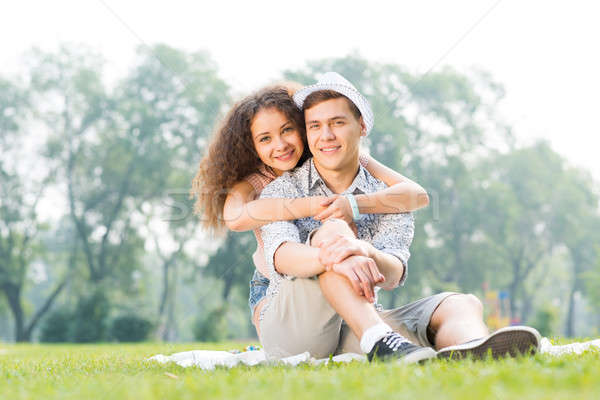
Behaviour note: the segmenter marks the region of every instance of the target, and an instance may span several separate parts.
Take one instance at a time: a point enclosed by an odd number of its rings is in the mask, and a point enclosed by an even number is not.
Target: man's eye
[[[335,121],[335,125],[339,126],[343,125],[343,121]]]
[[[313,124],[309,126],[309,129],[317,129],[318,127],[318,125],[317,124]]]

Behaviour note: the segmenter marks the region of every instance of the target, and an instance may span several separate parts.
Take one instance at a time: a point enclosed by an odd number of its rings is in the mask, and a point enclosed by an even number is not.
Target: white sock
[[[365,353],[369,353],[372,349],[375,344],[388,333],[393,331],[391,327],[385,323],[379,323],[367,329],[363,334],[360,340],[360,344],[361,350]]]

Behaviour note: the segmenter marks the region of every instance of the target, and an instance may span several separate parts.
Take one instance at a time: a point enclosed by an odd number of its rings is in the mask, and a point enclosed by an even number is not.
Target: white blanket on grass
[[[205,370],[212,370],[218,366],[230,368],[240,364],[248,366],[252,366],[269,363],[274,364],[294,366],[303,363],[315,365],[328,363],[330,359],[318,359],[312,358],[308,352],[303,353],[275,361],[268,361],[263,350],[259,350],[247,351],[235,354],[225,351],[196,350],[192,351],[181,352],[166,356],[161,354],[151,357],[146,361],[155,361],[161,363],[174,362],[183,367],[197,366]],[[580,354],[591,348],[595,348],[600,350],[600,339],[584,342],[580,342],[563,345],[552,345],[550,341],[546,338],[542,338],[539,351],[542,354],[547,354],[555,356],[559,356],[569,354]],[[350,362],[355,360],[363,362],[366,360],[366,356],[353,353],[347,353],[332,357],[332,362]]]

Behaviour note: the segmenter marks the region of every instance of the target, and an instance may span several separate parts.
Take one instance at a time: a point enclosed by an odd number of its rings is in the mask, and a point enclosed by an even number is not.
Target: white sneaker
[[[494,359],[507,356],[515,357],[519,355],[534,354],[538,351],[540,344],[541,336],[537,330],[533,328],[525,326],[511,326],[502,328],[483,338],[477,339],[458,345],[451,346],[440,349],[437,354],[437,358],[445,358],[460,359],[470,356],[476,359],[480,359],[485,358],[489,351]]]

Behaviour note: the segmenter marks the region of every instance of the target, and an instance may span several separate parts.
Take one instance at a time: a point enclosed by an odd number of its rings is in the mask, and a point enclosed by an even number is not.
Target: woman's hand
[[[353,223],[353,218],[352,209],[349,201],[345,196],[341,195],[334,195],[327,198],[322,202],[320,204],[321,207],[325,207],[327,208],[313,217],[316,220],[320,221],[324,221],[331,218],[334,218],[343,220],[349,224]]]

